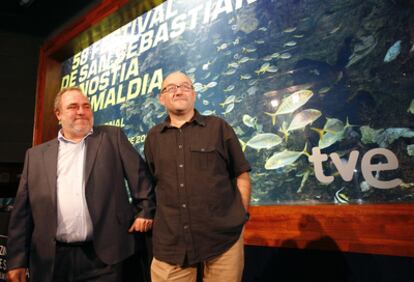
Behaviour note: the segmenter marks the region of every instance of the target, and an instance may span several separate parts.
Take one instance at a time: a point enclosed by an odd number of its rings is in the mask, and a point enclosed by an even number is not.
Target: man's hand
[[[17,268],[15,269],[9,270],[7,273],[7,281],[10,282],[26,282],[26,268]]]
[[[149,231],[152,227],[153,220],[152,219],[140,218],[136,218],[132,225],[131,226],[128,231],[131,232],[145,232]]]

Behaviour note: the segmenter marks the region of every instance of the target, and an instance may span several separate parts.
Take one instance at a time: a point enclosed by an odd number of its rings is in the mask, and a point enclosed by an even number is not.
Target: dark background
[[[79,15],[86,12],[90,7],[101,1],[81,0],[2,0],[0,6],[0,198],[9,196],[14,193],[18,182],[18,175],[21,170],[25,152],[32,144],[37,72],[39,51],[43,42],[57,33]]]

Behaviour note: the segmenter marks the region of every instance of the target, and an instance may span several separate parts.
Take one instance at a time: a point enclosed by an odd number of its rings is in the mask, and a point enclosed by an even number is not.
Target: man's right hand
[[[17,268],[15,269],[9,270],[7,273],[7,281],[10,282],[26,282],[26,268]]]

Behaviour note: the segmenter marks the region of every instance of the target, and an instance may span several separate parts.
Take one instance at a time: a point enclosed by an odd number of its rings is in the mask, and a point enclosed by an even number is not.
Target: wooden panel
[[[251,218],[246,227],[245,238],[247,244],[253,245],[307,249],[337,250],[351,252],[369,253],[404,256],[414,256],[414,204],[390,204],[372,205],[365,204],[363,205],[325,205],[303,206],[273,206],[251,207]]]
[[[58,127],[58,123],[53,111],[54,97],[60,87],[60,83],[61,63],[53,59],[47,55],[46,51],[42,48],[40,52],[38,77],[37,81],[36,102],[34,122],[33,144],[36,145],[52,139],[57,136]]]

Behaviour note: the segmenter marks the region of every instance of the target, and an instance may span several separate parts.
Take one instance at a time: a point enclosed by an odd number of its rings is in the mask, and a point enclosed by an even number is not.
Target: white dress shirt
[[[84,176],[86,152],[86,144],[85,139],[92,133],[92,129],[88,135],[83,138],[79,143],[75,143],[65,138],[60,131],[58,135],[59,147],[58,154],[57,177],[57,229],[56,240],[63,242],[81,242],[91,240],[93,233],[93,227],[85,196],[85,181]]]

